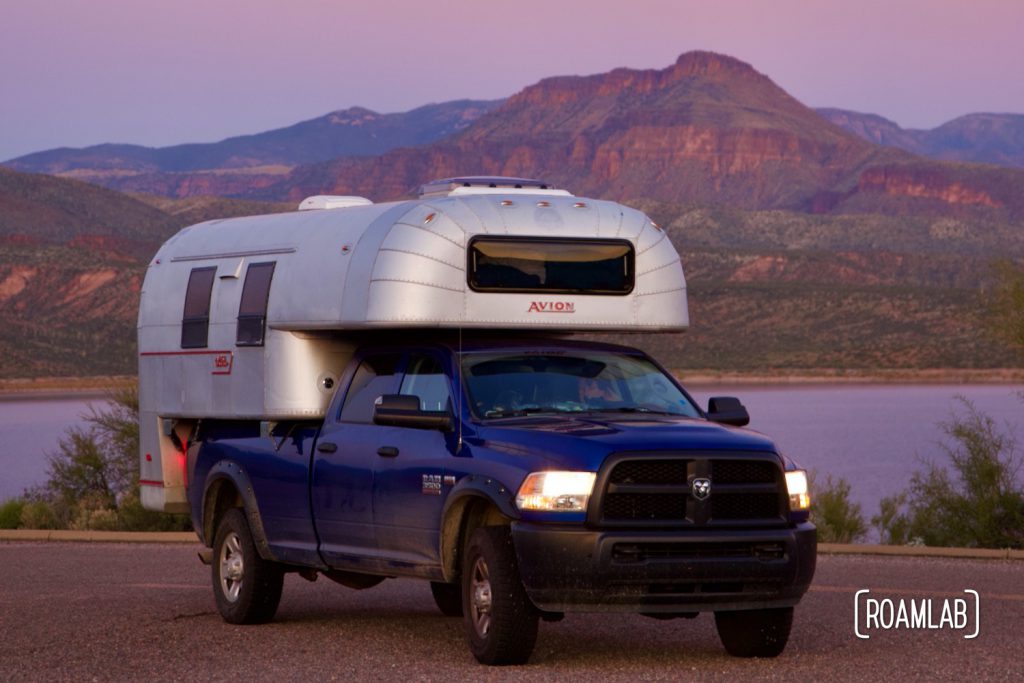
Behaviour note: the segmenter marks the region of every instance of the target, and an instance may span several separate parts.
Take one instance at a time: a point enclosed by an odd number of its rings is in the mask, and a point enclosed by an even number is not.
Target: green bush
[[[812,497],[811,518],[817,527],[819,541],[829,543],[855,543],[862,539],[867,531],[867,526],[861,513],[861,506],[850,500],[850,484],[843,478],[833,481],[832,475],[828,475],[824,483],[818,482],[815,474],[811,473],[810,493]]]
[[[119,524],[121,529],[127,531],[192,531],[190,516],[181,514],[169,514],[145,509],[142,505],[137,494],[133,493],[123,498],[118,507]]]
[[[50,503],[44,500],[33,500],[26,502],[21,513],[20,527],[24,528],[33,529],[56,529],[63,528],[61,521]]]
[[[6,501],[0,505],[0,529],[17,529],[21,524],[21,517],[23,509],[25,505],[25,501],[20,498],[14,498]]]
[[[926,463],[926,469],[913,474],[908,489],[896,496],[884,499],[878,516],[871,519],[885,543],[942,546],[996,548],[1024,548],[1024,491],[1019,480],[1021,462],[1012,433],[999,431],[993,419],[977,411],[973,404],[961,397],[960,401],[967,414],[955,417],[940,425],[951,443],[941,446],[952,466],[952,471],[933,462]]]

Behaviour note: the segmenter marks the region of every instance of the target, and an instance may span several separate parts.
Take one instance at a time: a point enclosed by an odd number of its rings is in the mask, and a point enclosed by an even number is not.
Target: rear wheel
[[[443,615],[450,617],[458,617],[463,615],[462,586],[457,583],[430,582],[431,590],[435,603]]]
[[[462,576],[464,619],[470,650],[479,662],[492,665],[522,664],[528,660],[535,644],[538,630],[539,612],[529,600],[520,578],[509,527],[480,527],[472,534],[467,548]]]
[[[715,621],[720,640],[729,654],[738,657],[776,657],[785,649],[791,629],[793,614],[793,607],[771,609],[715,612]]]
[[[274,616],[282,594],[284,574],[279,565],[259,557],[243,509],[233,508],[225,513],[218,526],[213,548],[212,577],[214,594],[218,609],[225,621],[236,624],[251,624],[269,622]]]

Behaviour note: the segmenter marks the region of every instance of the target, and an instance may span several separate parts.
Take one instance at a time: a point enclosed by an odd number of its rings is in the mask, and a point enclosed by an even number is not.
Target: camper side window
[[[181,348],[205,348],[208,344],[208,336],[210,305],[213,285],[215,279],[216,267],[193,268],[190,274],[185,297],[182,326],[181,343]]]
[[[237,325],[236,344],[240,346],[262,346],[264,342],[266,315],[268,305],[269,291],[276,262],[251,263],[247,269],[240,302]]]

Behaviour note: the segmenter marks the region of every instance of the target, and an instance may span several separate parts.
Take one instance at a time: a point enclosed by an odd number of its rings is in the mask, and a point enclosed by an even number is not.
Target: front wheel
[[[214,555],[212,565],[212,579],[215,598],[219,612],[225,621],[236,624],[249,624],[264,623],[273,619],[282,594],[284,573],[279,566],[260,557],[256,549],[243,509],[234,508],[227,511],[219,523],[214,542]]]
[[[793,614],[793,607],[769,609],[715,612],[715,621],[720,640],[729,654],[738,657],[776,657],[785,649],[791,629]]]
[[[538,630],[539,612],[529,599],[521,581],[509,527],[480,527],[474,531],[467,547],[462,575],[464,619],[470,650],[479,662],[490,665],[523,664],[529,659],[535,644]]]

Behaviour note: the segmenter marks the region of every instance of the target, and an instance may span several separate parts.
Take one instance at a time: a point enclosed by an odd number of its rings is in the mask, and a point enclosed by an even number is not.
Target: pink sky
[[[881,114],[907,127],[932,127],[964,113],[980,111],[1024,112],[1024,2],[1017,0],[631,0],[522,0],[503,2],[426,0],[422,2],[315,0],[2,0],[0,39],[0,160],[52,147],[117,142],[157,145],[212,140],[279,127],[356,104],[387,113],[457,98],[500,99],[546,76],[597,73],[617,67],[663,68],[686,50],[707,49],[744,59],[808,105],[840,107]]]

